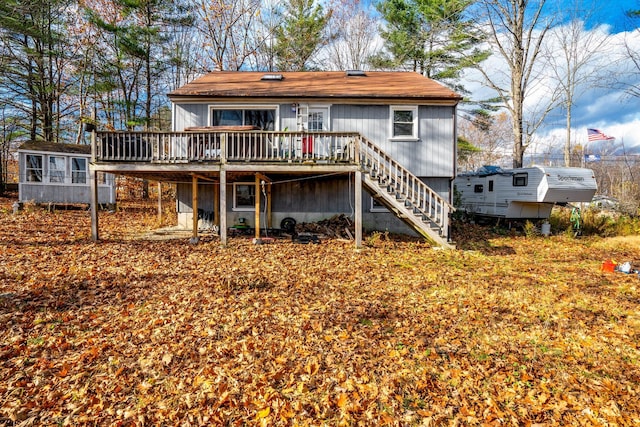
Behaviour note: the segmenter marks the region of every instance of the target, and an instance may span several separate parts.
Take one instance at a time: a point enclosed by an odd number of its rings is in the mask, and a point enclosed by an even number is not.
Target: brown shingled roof
[[[459,101],[462,97],[439,83],[413,72],[366,72],[364,76],[349,76],[344,72],[279,72],[275,73],[261,72],[230,72],[220,71],[207,74],[168,94],[170,98],[189,97],[238,97],[269,98],[374,98],[419,100]],[[266,74],[282,76],[282,80],[261,80]]]

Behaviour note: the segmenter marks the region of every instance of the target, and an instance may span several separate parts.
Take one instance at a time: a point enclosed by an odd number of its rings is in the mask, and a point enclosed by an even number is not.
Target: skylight
[[[364,71],[360,70],[347,70],[346,73],[347,76],[366,76],[366,74]]]
[[[282,74],[264,74],[261,78],[261,80],[270,81],[280,81],[284,78]]]

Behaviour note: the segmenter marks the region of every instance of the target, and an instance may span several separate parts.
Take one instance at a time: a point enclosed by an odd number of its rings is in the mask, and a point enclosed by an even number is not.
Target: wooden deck
[[[93,149],[96,162],[145,162],[159,164],[182,164],[192,162],[224,163],[229,162],[246,162],[299,163],[308,161],[342,163],[352,163],[356,161],[356,152],[361,140],[359,133],[311,132],[222,131],[184,131],[182,132],[97,132]]]
[[[355,173],[356,189],[354,204],[356,208],[356,246],[361,245],[361,194],[363,183],[377,199],[404,221],[424,236],[444,246],[448,245],[449,214],[454,208],[423,182],[373,143],[358,133],[350,132],[287,132],[206,130],[198,129],[193,131],[171,132],[95,132],[92,141],[92,155],[91,170],[141,177],[161,181],[177,181],[192,180],[194,192],[193,209],[197,209],[197,181],[201,179],[219,181],[221,192],[225,191],[226,183],[236,175],[255,175],[256,189],[267,173],[314,174],[320,172]],[[226,240],[224,215],[220,215],[221,239]],[[226,212],[225,195],[219,194],[220,213]],[[97,240],[97,224],[91,232]],[[261,212],[258,205],[255,212]]]

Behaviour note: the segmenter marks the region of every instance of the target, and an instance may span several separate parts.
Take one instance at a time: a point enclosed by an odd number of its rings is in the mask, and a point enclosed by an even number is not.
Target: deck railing
[[[227,132],[211,131],[202,132],[185,131],[181,132],[97,132],[93,149],[96,162],[140,162],[163,163],[212,162],[242,161],[247,162],[299,162],[310,161],[345,162],[356,162],[356,154],[360,139],[360,134],[351,132],[280,132],[246,131]]]

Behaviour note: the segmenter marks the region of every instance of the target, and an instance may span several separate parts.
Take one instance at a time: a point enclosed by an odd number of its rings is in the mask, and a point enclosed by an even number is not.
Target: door
[[[326,132],[329,130],[328,123],[328,113],[329,111],[327,107],[312,107],[308,109],[307,130],[310,132]],[[315,136],[309,136],[303,143],[303,154],[309,154],[313,153],[316,157],[327,157],[329,154],[329,139],[323,136],[313,135]]]

